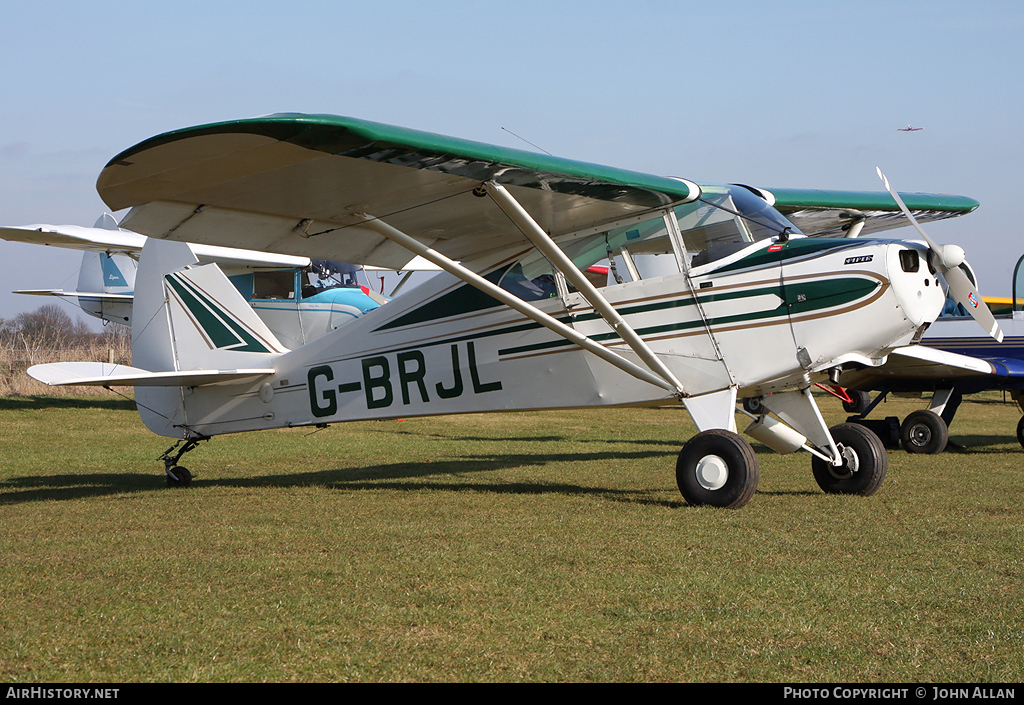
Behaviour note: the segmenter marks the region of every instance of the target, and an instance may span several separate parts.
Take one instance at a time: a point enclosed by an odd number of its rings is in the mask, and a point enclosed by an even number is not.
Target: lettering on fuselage
[[[844,265],[856,264],[860,263],[864,263],[873,261],[873,255],[864,255],[860,256],[856,256],[845,258]]]
[[[482,382],[478,368],[474,343],[468,342],[464,349],[469,384],[464,377],[462,363],[463,356],[458,344],[450,345],[450,365],[443,365],[443,370],[433,374],[429,371],[426,357],[421,350],[408,350],[391,354],[367,357],[360,360],[361,379],[354,381],[348,380],[336,382],[334,369],[328,364],[309,368],[307,378],[311,412],[317,419],[335,415],[338,410],[339,396],[362,391],[367,409],[382,409],[392,406],[398,400],[405,405],[457,398],[470,391],[475,395],[502,390],[501,381]]]

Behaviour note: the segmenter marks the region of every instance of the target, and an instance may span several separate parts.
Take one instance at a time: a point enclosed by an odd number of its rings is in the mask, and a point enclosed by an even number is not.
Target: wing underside
[[[889,389],[899,391],[915,391],[940,387],[962,386],[966,388],[997,388],[1001,386],[1019,386],[1024,379],[1024,369],[1019,360],[986,359],[964,355],[922,345],[913,345],[893,350],[883,366],[843,371],[839,382],[844,386],[854,389]]]
[[[409,252],[362,225],[367,217],[380,219],[455,260],[468,261],[525,242],[522,235],[503,213],[473,191],[490,179],[508,188],[546,231],[557,236],[695,198],[699,190],[683,181],[541,155],[348,118],[329,116],[280,115],[188,129],[155,137],[115,157],[102,172],[96,187],[112,209],[134,208],[123,224],[138,232],[162,238],[324,258],[398,269],[410,260]]]

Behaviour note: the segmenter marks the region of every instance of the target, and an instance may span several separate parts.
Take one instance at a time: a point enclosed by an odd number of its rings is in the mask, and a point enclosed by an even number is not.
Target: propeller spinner
[[[930,238],[893,188],[879,167],[875,168],[886,189],[892,196],[900,208],[925,241],[932,253],[932,263],[936,270],[943,275],[948,285],[948,294],[965,308],[970,314],[992,337],[1001,343],[1003,334],[991,312],[975,287],[959,265],[965,261],[965,254],[963,249],[955,245],[939,245]]]

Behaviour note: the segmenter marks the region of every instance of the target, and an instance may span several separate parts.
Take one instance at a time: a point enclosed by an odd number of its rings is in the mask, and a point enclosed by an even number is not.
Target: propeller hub
[[[948,270],[958,267],[965,261],[965,251],[960,246],[948,244],[941,246],[940,257],[943,267]]]

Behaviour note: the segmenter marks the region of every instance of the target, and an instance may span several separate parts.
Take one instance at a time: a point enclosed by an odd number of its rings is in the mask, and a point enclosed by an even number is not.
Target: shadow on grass
[[[1016,450],[1022,450],[1012,432],[1007,434],[993,435],[950,435],[950,441],[953,445],[947,448],[947,452],[968,453],[1004,453],[1008,452],[1003,446],[1008,443],[1014,443]]]
[[[557,463],[614,460],[626,461],[675,455],[674,452],[647,451],[632,453],[594,453],[531,455],[473,456],[438,462],[411,462],[384,464],[359,468],[343,468],[284,474],[270,474],[252,477],[203,479],[201,469],[194,470],[198,476],[192,483],[191,489],[211,487],[266,488],[322,487],[348,491],[378,490],[408,492],[428,490],[477,492],[500,494],[544,494],[589,495],[630,503],[671,507],[685,506],[683,502],[652,499],[645,489],[627,490],[579,485],[570,483],[506,481],[475,482],[468,477],[473,474]],[[164,476],[155,472],[149,475],[130,473],[106,473],[71,475],[26,476],[10,478],[0,484],[0,505],[45,501],[61,501],[162,489],[166,491],[183,491],[167,488]],[[443,476],[467,476],[464,481],[442,479]]]
[[[531,436],[518,431],[513,438],[507,433],[496,432],[492,435],[447,434],[428,431],[382,429],[382,432],[391,435],[406,435],[435,440],[459,442],[542,443],[557,443],[604,444],[662,446],[668,446],[676,448],[677,453],[692,434],[685,435],[678,440],[611,438],[604,439],[584,438],[574,438],[561,435],[545,435]]]
[[[136,411],[136,406],[134,400],[116,397],[89,396],[85,397],[55,397],[35,395],[35,396],[0,397],[0,411],[12,410],[17,411],[49,409],[98,409]]]

